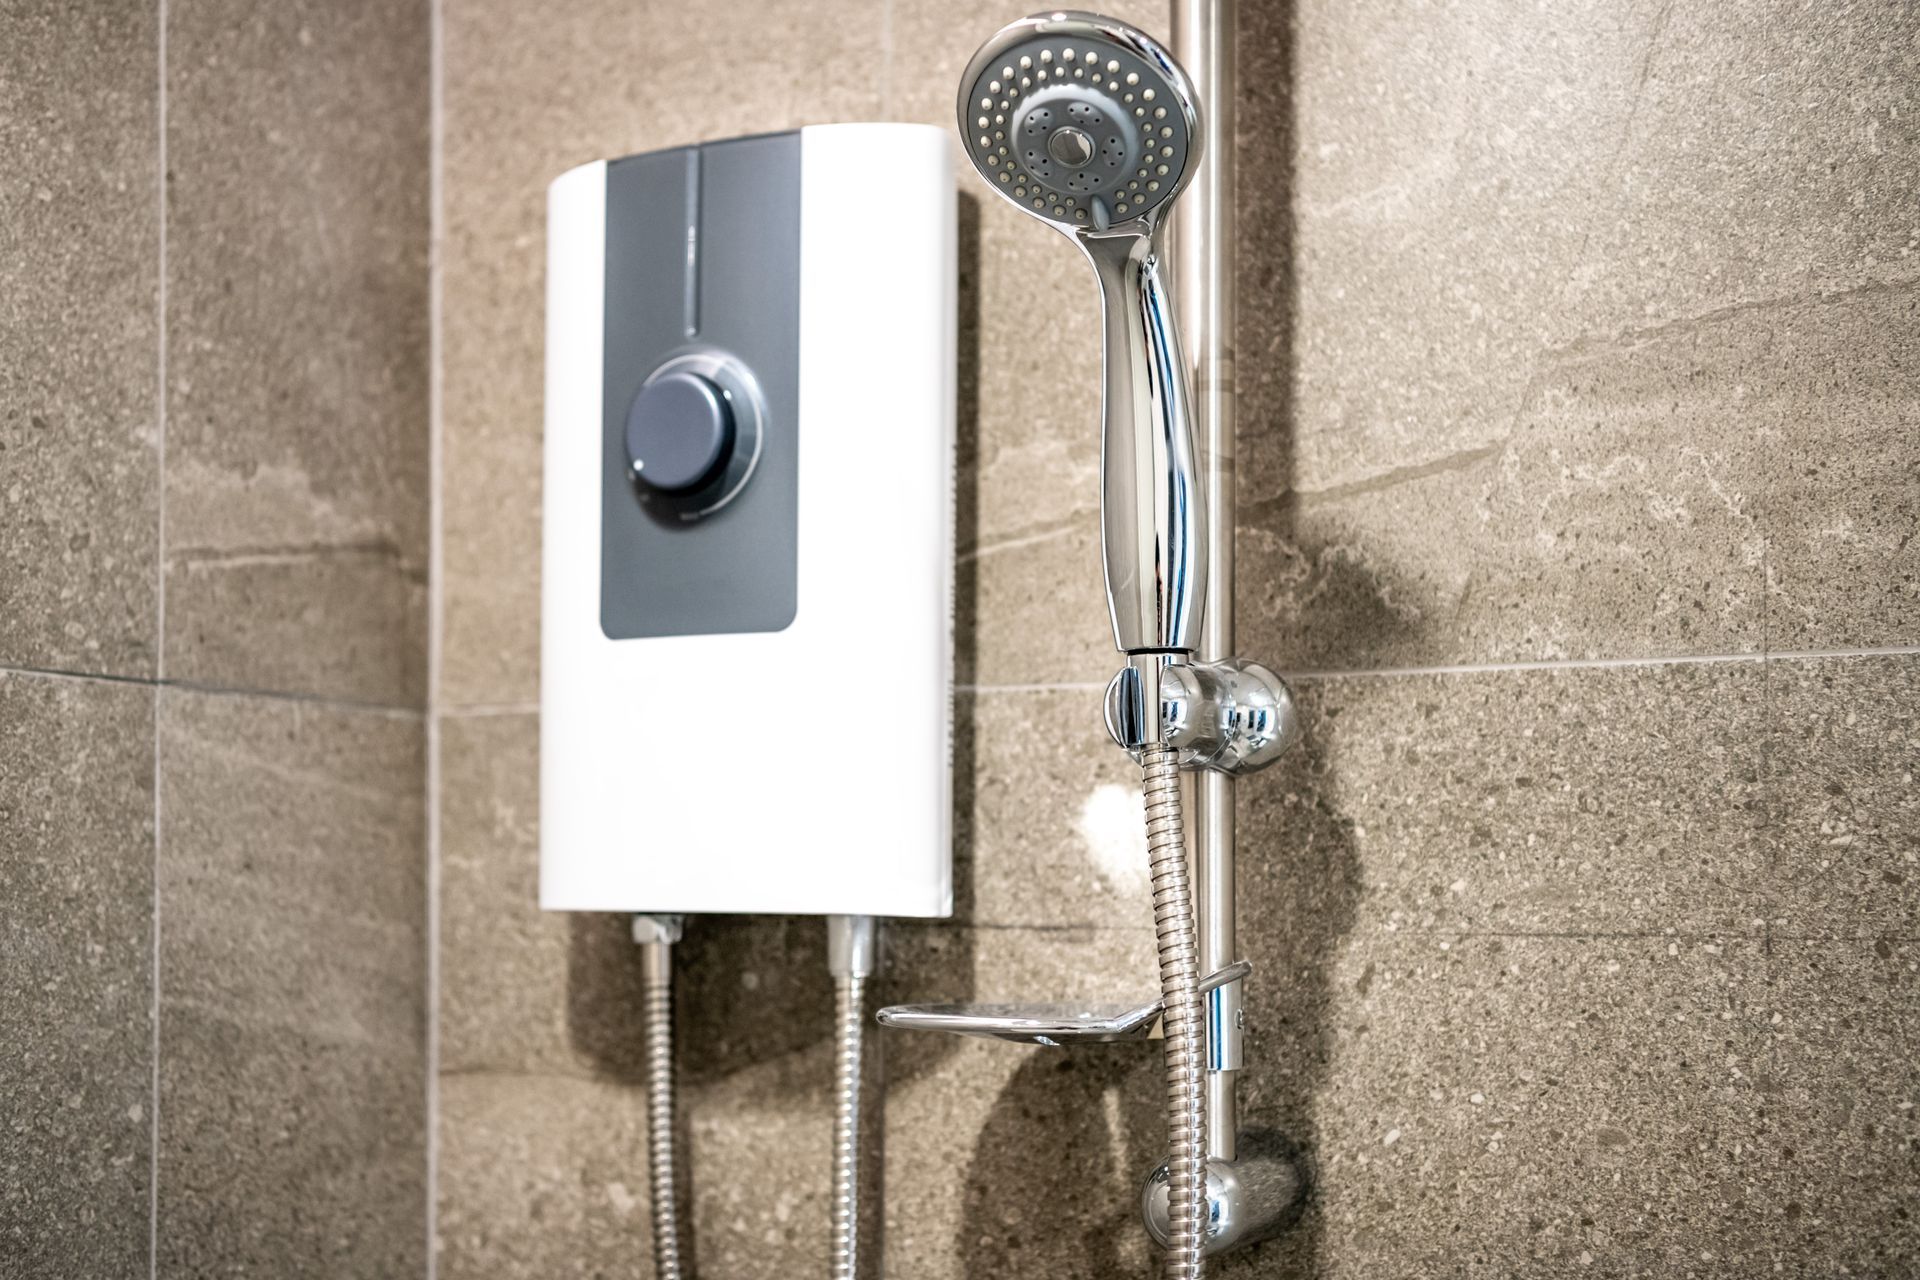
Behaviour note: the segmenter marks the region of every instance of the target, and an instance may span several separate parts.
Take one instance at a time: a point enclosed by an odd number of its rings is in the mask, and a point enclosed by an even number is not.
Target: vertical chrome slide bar
[[[1172,51],[1191,76],[1208,136],[1195,175],[1168,227],[1174,241],[1173,287],[1193,376],[1194,416],[1206,502],[1205,561],[1209,567],[1198,658],[1213,661],[1233,656],[1235,488],[1235,66],[1235,0],[1172,0]],[[1193,853],[1201,972],[1209,974],[1237,961],[1234,781],[1226,773],[1205,769],[1194,776]],[[1208,1153],[1214,1159],[1235,1160],[1238,1122],[1235,1076],[1242,1063],[1241,982],[1235,981],[1209,993],[1206,1018]]]

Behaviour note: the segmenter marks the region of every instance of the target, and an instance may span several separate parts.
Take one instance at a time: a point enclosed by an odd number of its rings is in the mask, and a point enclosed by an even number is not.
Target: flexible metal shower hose
[[[674,1159],[674,1083],[672,1041],[672,1012],[669,944],[651,943],[645,948],[649,953],[644,967],[642,1016],[645,1056],[649,1171],[651,1196],[652,1240],[656,1280],[682,1280],[677,1228]]]
[[[833,1175],[831,1210],[831,1275],[834,1280],[854,1280],[858,1268],[859,1204],[859,1131],[861,1111],[861,1070],[865,979],[859,976],[840,976],[836,982],[836,1037],[834,1090]]]
[[[1205,1114],[1202,998],[1199,989],[1197,929],[1188,877],[1179,789],[1179,773],[1173,749],[1155,744],[1141,749],[1145,813],[1164,1010],[1163,1019],[1170,1147],[1169,1169],[1169,1237],[1164,1275],[1170,1280],[1196,1280],[1203,1275],[1202,1249],[1205,1218]]]

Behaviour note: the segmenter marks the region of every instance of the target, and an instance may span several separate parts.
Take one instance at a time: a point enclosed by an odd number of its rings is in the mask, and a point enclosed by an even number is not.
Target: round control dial
[[[661,373],[644,384],[630,407],[623,436],[631,477],[653,491],[682,495],[706,486],[726,468],[737,435],[731,396],[725,389],[700,373],[684,369]]]
[[[768,411],[757,381],[745,363],[725,351],[707,349],[682,352],[656,367],[634,395],[625,416],[622,438],[625,467],[635,499],[654,519],[674,527],[714,515],[738,498],[756,470],[763,448]]]

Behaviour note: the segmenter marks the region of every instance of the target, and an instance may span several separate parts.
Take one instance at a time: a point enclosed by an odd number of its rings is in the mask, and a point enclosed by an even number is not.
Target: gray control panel
[[[609,639],[780,631],[792,622],[797,608],[798,376],[801,138],[792,132],[637,155],[609,163],[607,175],[600,622]]]

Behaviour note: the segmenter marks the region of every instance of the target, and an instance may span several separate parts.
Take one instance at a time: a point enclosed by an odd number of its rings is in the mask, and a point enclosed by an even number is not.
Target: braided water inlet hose
[[[877,959],[877,921],[867,916],[832,916],[828,918],[828,952],[836,990],[833,1158],[831,1205],[830,1274],[833,1280],[855,1280],[859,1265],[859,1219],[861,1107],[865,986]]]
[[[1199,986],[1197,930],[1187,868],[1176,755],[1170,747],[1154,743],[1141,749],[1145,815],[1164,1010],[1163,1025],[1170,1148],[1168,1167],[1169,1231],[1164,1274],[1167,1280],[1198,1280],[1203,1274],[1202,1252],[1207,1213],[1203,1031],[1203,1004]]]
[[[677,1224],[674,1152],[675,1102],[671,991],[672,941],[656,939],[642,941],[642,1016],[646,1085],[648,1156],[655,1280],[682,1280]],[[644,917],[636,921],[636,937],[644,937],[644,929],[653,922]]]
[[[834,1280],[855,1280],[858,1268],[859,1164],[862,1041],[865,981],[862,977],[842,977],[836,983],[836,1030],[833,1150],[834,1163],[831,1208],[831,1275]]]

